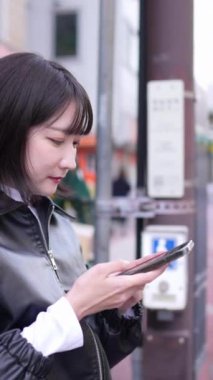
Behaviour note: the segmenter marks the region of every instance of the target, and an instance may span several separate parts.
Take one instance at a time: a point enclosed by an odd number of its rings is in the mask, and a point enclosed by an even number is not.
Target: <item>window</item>
[[[55,48],[55,52],[56,56],[76,56],[77,54],[77,47],[78,49],[77,43],[77,41],[78,18],[77,13],[72,12],[72,13],[61,14],[57,14],[56,17],[56,37],[55,39],[56,43]]]

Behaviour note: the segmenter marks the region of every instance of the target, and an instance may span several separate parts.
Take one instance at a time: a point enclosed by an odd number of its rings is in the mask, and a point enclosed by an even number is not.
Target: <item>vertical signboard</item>
[[[152,81],[148,82],[147,95],[147,110],[148,130],[147,134],[148,138],[148,196],[155,198],[178,198],[183,197],[184,193],[184,84],[182,80],[161,80],[159,81]]]

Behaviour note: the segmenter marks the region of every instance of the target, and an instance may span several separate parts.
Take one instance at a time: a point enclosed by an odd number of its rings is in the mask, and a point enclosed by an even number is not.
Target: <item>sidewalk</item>
[[[207,274],[207,289],[206,322],[206,352],[205,359],[201,368],[198,380],[213,380],[213,186],[210,190],[209,200],[207,210],[207,223],[208,227],[207,234],[208,241]],[[114,260],[122,258],[122,259],[131,260],[135,258],[135,247],[136,243],[135,238],[135,232],[133,223],[131,221],[129,229],[128,228],[124,235],[117,233],[112,237],[110,247],[110,259]],[[112,376],[113,380],[133,380],[131,358],[131,356],[129,356],[116,366],[112,371]],[[151,380],[150,378],[145,380]],[[168,380],[172,379],[164,379]]]

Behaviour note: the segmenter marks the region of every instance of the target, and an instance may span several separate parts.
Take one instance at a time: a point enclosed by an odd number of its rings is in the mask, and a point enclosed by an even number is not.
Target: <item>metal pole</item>
[[[146,184],[147,142],[147,105],[146,107],[147,98],[146,89],[147,85],[146,62],[146,40],[147,36],[146,15],[146,0],[141,0],[139,6],[139,70],[138,93],[138,128],[137,151],[137,186],[138,196],[145,195]],[[133,379],[138,380],[143,378],[143,372],[142,363],[143,351],[141,347],[139,347],[132,353],[132,361]],[[145,220],[139,217],[136,222],[136,258],[141,258],[141,234],[143,230],[144,226]]]
[[[163,0],[148,0],[146,4],[146,20],[147,24],[146,33],[147,54],[146,59],[148,81],[153,80],[159,80],[180,79],[184,81],[185,87],[185,185],[183,201],[189,205],[195,203],[195,190],[197,186],[197,180],[195,176],[194,125],[193,96],[193,0],[181,0],[177,1]],[[143,322],[143,372],[144,380],[162,380],[166,379],[179,380],[194,380],[194,352],[196,348],[199,329],[193,323],[196,308],[204,309],[204,303],[200,297],[201,291],[201,278],[196,283],[194,275],[196,255],[195,251],[188,261],[188,300],[186,308],[180,311],[171,311],[170,320],[165,318],[158,310],[146,309]],[[174,209],[173,214],[167,215],[161,211],[156,216],[150,224],[174,226],[179,225],[187,226],[190,238],[196,238],[196,248],[198,236],[195,232],[195,216],[193,208],[187,207],[182,215],[177,212],[178,199],[173,199]],[[168,200],[157,199],[162,204]]]
[[[147,85],[146,66],[146,40],[147,36],[146,17],[146,0],[141,0],[140,3],[139,14],[140,12],[139,19],[140,30],[139,33],[139,74],[138,97],[138,128],[137,151],[137,187],[138,195],[145,195],[146,183],[146,172],[147,150],[147,120],[146,103],[147,99],[146,90]],[[136,225],[137,244],[136,249],[136,258],[140,258],[141,254],[141,233],[143,229],[144,221],[143,219],[138,219]]]
[[[112,146],[112,135],[111,131],[112,117],[112,92],[113,70],[114,27],[115,4],[114,0],[100,0],[100,28],[99,51],[99,74],[98,97],[97,133],[96,167],[97,178],[96,187],[96,202],[95,209],[96,213],[95,224],[95,237],[94,241],[95,261],[100,262],[108,261],[109,253],[110,223],[110,216],[101,214],[100,205],[111,198],[111,168]]]

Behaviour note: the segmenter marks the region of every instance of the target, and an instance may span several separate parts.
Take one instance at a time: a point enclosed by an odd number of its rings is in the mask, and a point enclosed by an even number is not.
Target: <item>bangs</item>
[[[58,97],[57,98],[58,109],[65,111],[66,107],[71,103],[75,103],[75,112],[73,120],[70,125],[67,129],[67,134],[80,135],[85,135],[89,134],[92,128],[93,122],[93,113],[91,104],[87,93],[84,88],[70,72],[58,64],[59,63],[51,62],[50,63],[54,70],[54,79],[55,77],[55,71],[57,71],[57,83],[55,89],[55,94],[54,98]]]
[[[73,121],[69,127],[68,126],[67,132],[68,134],[77,135],[88,135],[91,130],[93,122],[93,114],[92,110],[91,105],[88,99],[84,95],[83,99],[78,97],[75,97],[77,98],[70,100],[75,102],[76,108],[74,117]]]

